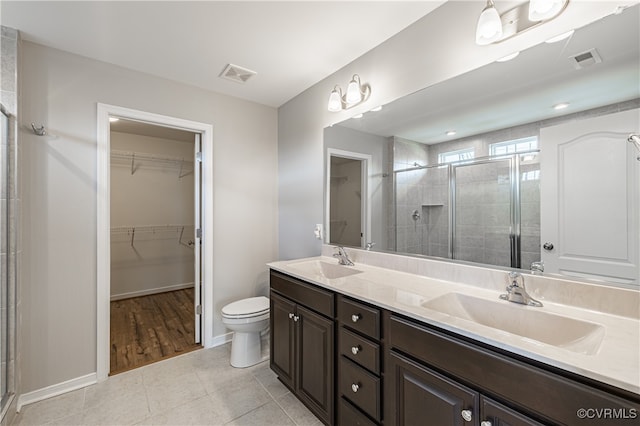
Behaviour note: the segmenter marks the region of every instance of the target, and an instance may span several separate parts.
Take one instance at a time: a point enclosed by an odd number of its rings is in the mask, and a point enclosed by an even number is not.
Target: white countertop
[[[337,260],[330,257],[314,257],[310,258],[269,263],[270,268],[351,297],[473,339],[510,352],[629,391],[640,394],[640,321],[636,318],[597,311],[546,300],[543,307],[531,307],[500,300],[499,296],[502,292],[489,288],[459,283],[358,263],[350,268],[361,272],[346,277],[329,279],[319,271],[311,271],[308,262],[318,261],[337,265]],[[422,304],[449,293],[456,293],[515,306],[524,310],[529,309],[602,325],[604,333],[599,348],[592,354],[581,353],[510,333],[423,307]]]

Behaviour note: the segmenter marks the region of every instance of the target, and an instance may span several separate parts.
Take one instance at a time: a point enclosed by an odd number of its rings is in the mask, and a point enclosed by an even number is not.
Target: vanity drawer
[[[370,341],[342,327],[340,327],[339,338],[339,350],[340,354],[350,359],[376,374],[380,374],[380,348],[379,344]]]
[[[281,294],[296,302],[304,305],[330,318],[334,318],[334,297],[333,293],[311,285],[296,279],[272,270],[270,274],[270,283],[271,289],[276,291]]]
[[[380,310],[341,296],[340,295],[338,303],[338,320],[344,325],[377,340],[380,338]]]
[[[376,426],[376,423],[372,421],[365,415],[356,408],[353,405],[343,398],[340,398],[339,402],[338,417],[338,426]]]
[[[340,363],[339,392],[347,399],[377,421],[380,421],[380,410],[380,379],[346,358],[340,356]]]

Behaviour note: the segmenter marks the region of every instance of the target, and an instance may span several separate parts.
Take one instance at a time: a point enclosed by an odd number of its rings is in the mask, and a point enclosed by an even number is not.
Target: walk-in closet
[[[114,118],[110,124],[110,224],[111,228],[110,309],[110,375],[115,374],[193,350],[201,347],[195,312],[197,252],[195,245],[195,231],[196,212],[200,196],[197,181],[199,174],[195,166],[196,134],[166,127]]]

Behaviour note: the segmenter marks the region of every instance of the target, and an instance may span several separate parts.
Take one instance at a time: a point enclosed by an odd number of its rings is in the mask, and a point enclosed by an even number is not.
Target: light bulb
[[[328,103],[328,110],[331,112],[337,112],[342,110],[342,104],[341,95],[339,91],[339,90],[334,88],[330,95]]]
[[[528,19],[534,22],[546,20],[555,17],[562,9],[566,3],[567,0],[530,0],[529,6]]]
[[[489,0],[486,6],[482,12],[478,20],[476,32],[476,43],[479,45],[486,45],[498,40],[502,37],[503,33],[501,20],[497,10],[496,10],[492,0]]]
[[[346,104],[354,104],[358,103],[362,101],[362,94],[359,82],[359,77],[356,75],[354,75],[347,88],[346,97]]]

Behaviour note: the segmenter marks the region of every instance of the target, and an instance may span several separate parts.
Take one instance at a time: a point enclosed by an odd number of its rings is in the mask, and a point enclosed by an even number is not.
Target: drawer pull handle
[[[480,425],[481,426],[492,426],[492,422],[490,421],[482,421]]]
[[[353,346],[351,349],[351,352],[354,354],[352,355],[357,355],[361,350],[361,348],[358,344],[357,346]]]
[[[294,315],[293,313],[289,313],[288,315],[289,319],[291,319],[295,316]]]
[[[293,317],[294,322],[298,322],[299,318],[299,316],[295,315]]]
[[[359,314],[353,314],[351,317],[352,322],[356,323],[357,322],[361,319],[361,315]]]
[[[470,410],[462,410],[461,413],[462,418],[466,421],[469,422],[473,421],[472,420],[472,411]]]
[[[351,388],[354,393],[357,393],[360,387],[360,385],[355,383],[351,385]]]

